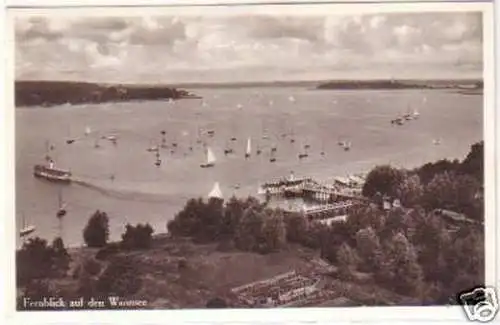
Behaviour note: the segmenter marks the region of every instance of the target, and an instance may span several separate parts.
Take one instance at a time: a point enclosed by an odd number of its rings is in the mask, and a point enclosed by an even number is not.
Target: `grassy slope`
[[[176,308],[203,308],[208,300],[217,296],[225,299],[234,307],[239,307],[234,296],[230,292],[231,288],[294,270],[307,273],[318,267],[312,260],[318,258],[318,252],[296,245],[291,245],[282,251],[266,255],[247,252],[218,250],[216,244],[200,245],[187,240],[159,237],[154,240],[154,246],[146,251],[136,251],[120,253],[134,259],[138,265],[143,284],[139,292],[130,298],[145,299],[149,301],[149,308],[159,309]],[[347,282],[334,276],[327,276],[324,281],[326,290],[330,290],[332,294],[330,301],[314,303],[314,306],[377,305],[389,305],[403,303],[410,300],[365,281]],[[74,248],[69,251],[73,260],[68,276],[63,279],[52,280],[53,286],[65,292],[75,292],[79,281],[71,277],[77,266],[83,261],[92,257],[98,250],[87,248]],[[186,260],[188,266],[184,269],[179,269],[178,262],[182,259]]]

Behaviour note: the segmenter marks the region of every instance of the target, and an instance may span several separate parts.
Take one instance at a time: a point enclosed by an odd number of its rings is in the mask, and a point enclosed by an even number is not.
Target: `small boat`
[[[433,142],[434,145],[440,145],[441,144],[441,140],[439,139],[434,139]]]
[[[229,148],[227,148],[224,150],[224,154],[227,156],[228,154],[232,154],[233,153],[233,149]]]
[[[58,210],[56,214],[56,216],[58,219],[62,219],[67,213],[66,208],[65,209],[66,205],[63,201],[61,188],[58,191]]]
[[[155,164],[156,167],[160,167],[161,165],[161,159],[156,159]]]
[[[345,142],[344,147],[343,145],[344,151],[349,151],[351,147],[351,143],[349,142]]]
[[[48,166],[38,164],[34,166],[33,172],[34,176],[39,178],[43,178],[47,180],[52,181],[64,183],[70,183],[72,174],[69,170],[59,169],[60,168],[55,168],[53,160],[50,160]]]
[[[172,145],[175,149],[176,148],[178,147],[178,144],[175,142],[173,142]]]
[[[208,197],[208,198],[215,199],[223,199],[223,196],[218,182],[215,182],[215,183],[211,191],[209,192]]]
[[[159,147],[156,145],[157,146],[152,146],[146,149],[146,151],[151,152],[157,152],[159,151]]]
[[[245,158],[249,158],[251,155],[251,139],[249,138],[248,137],[246,150],[245,154]]]
[[[207,133],[208,136],[213,137],[215,133],[215,131],[213,130],[208,130]]]
[[[307,158],[308,156],[308,154],[306,153],[302,153],[298,155],[299,159]]]
[[[305,146],[304,144],[304,149],[309,149],[310,147],[309,143],[308,145],[307,143]]]
[[[22,226],[19,233],[21,238],[24,237],[25,237],[32,233],[36,230],[36,227],[34,225],[30,225],[26,224],[25,216],[23,212],[22,217]]]
[[[95,148],[100,148],[99,140],[97,139],[96,138],[94,145]]]
[[[270,155],[270,159],[269,160],[271,163],[276,162],[275,153],[276,152],[271,149]]]
[[[87,136],[91,134],[91,130],[90,127],[87,126],[85,129],[85,133],[84,131],[85,136]]]
[[[68,144],[71,144],[75,142],[77,140],[73,139],[70,139],[66,140],[67,145]]]
[[[259,146],[257,146],[256,153],[256,155],[260,155],[262,152],[262,151]]]
[[[274,153],[272,152],[277,152],[277,146],[273,146],[272,148],[271,146],[271,152]]]
[[[201,164],[200,166],[201,168],[205,168],[214,167],[216,160],[215,156],[212,151],[209,147],[207,147],[206,152],[206,162]]]
[[[413,118],[415,119],[419,119],[418,118],[420,115],[418,111],[416,110],[414,110],[413,114]]]
[[[235,141],[238,139],[235,137],[231,137],[230,141],[231,139],[231,141]]]
[[[294,96],[289,96],[288,99],[290,102],[295,102],[296,100]]]

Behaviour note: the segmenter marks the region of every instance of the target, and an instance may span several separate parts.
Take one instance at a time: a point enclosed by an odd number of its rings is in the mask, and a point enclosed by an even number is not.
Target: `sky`
[[[481,78],[483,69],[482,16],[480,12],[438,12],[434,13],[388,13],[360,15],[296,15],[270,14],[146,16],[126,17],[45,16],[15,17],[15,72],[17,80],[73,80],[86,81],[148,83],[230,82],[249,81],[359,79],[388,78]]]

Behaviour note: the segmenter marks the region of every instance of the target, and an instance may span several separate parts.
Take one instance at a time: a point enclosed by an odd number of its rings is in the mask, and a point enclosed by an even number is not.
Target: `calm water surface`
[[[170,103],[154,101],[91,105],[23,108],[16,109],[16,161],[17,227],[21,229],[23,216],[27,223],[36,225],[36,235],[52,240],[58,233],[58,223],[55,216],[58,206],[58,192],[61,191],[68,213],[64,220],[63,237],[68,245],[82,244],[82,231],[90,215],[97,209],[106,211],[110,218],[111,239],[119,239],[126,223],[149,222],[157,232],[164,232],[168,221],[181,209],[188,198],[208,195],[215,181],[219,181],[224,197],[255,195],[259,183],[287,175],[293,170],[297,176],[311,176],[323,180],[353,172],[368,171],[376,164],[388,163],[399,166],[411,167],[441,158],[464,158],[471,144],[482,139],[482,96],[470,96],[444,91],[401,90],[397,91],[317,91],[289,88],[266,88],[262,89],[206,89],[194,91],[204,97],[203,101],[192,99]],[[32,175],[33,165],[43,161],[46,140],[55,145],[53,155],[58,166],[71,169],[74,175],[85,183],[62,186],[35,179]],[[216,130],[213,138],[204,138],[217,157],[216,167],[209,169],[198,167],[205,159],[203,146],[196,141],[199,128]],[[167,132],[167,144],[178,143],[175,153],[166,148],[161,152],[162,166],[154,167],[155,155],[145,149],[161,141],[161,129]],[[413,109],[419,110],[420,118],[400,126],[391,126],[390,120]],[[248,136],[252,139],[253,150],[262,148],[262,154],[245,160],[244,153]],[[100,148],[95,148],[95,138],[115,133],[119,139],[116,146],[105,140],[99,140]],[[269,164],[269,149],[273,145],[278,146],[277,163]],[[337,141],[346,139],[352,143],[351,151],[345,152],[337,145]],[[297,157],[305,144],[309,144],[308,158],[301,161]],[[236,153],[224,157],[225,146],[231,146]],[[282,138],[283,133],[294,133],[295,143],[290,143],[289,137]],[[65,144],[67,138],[79,138],[72,145]],[[89,136],[83,135],[87,126],[93,131]],[[435,138],[441,139],[441,146],[432,144]],[[261,138],[266,130],[270,139]]]

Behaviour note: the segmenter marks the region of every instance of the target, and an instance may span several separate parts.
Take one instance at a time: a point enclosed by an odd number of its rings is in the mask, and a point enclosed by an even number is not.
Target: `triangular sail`
[[[223,196],[218,182],[215,182],[214,186],[208,195],[209,198],[214,198],[223,199]]]
[[[251,154],[251,140],[252,139],[248,138],[247,143],[246,154],[249,155]]]
[[[211,164],[215,163],[216,159],[214,154],[212,150],[209,148],[207,148],[207,164]]]

